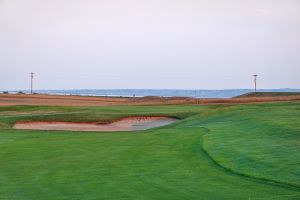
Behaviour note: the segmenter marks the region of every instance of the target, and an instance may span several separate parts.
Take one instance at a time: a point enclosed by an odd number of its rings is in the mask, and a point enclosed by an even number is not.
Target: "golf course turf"
[[[172,200],[213,199],[259,199],[300,199],[300,101],[296,102],[269,103],[238,105],[170,105],[140,106],[75,107],[59,106],[0,106],[0,199],[6,200],[61,199],[79,200],[106,199]],[[81,132],[63,131],[17,130],[11,129],[15,123],[21,121],[101,122],[107,122],[130,116],[163,116],[177,118],[177,122],[166,126],[142,131],[122,132]]]

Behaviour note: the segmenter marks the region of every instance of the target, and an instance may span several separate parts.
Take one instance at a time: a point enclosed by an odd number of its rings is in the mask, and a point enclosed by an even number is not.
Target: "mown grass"
[[[173,199],[300,199],[299,172],[299,126],[300,103],[273,103],[268,104],[225,106],[123,106],[80,108],[74,107],[22,106],[0,107],[0,165],[0,199],[127,199]],[[125,116],[136,116],[138,115],[165,115],[183,119],[178,122],[168,126],[145,131],[120,133],[88,133],[60,131],[46,131],[14,130],[10,128],[16,121],[23,120],[88,121],[109,120]]]
[[[275,106],[277,107],[264,105],[246,106],[241,106],[237,109],[208,119],[208,123],[203,124],[211,131],[204,138],[204,147],[217,162],[226,167],[242,174],[280,182],[300,187],[300,156],[295,156],[300,150],[300,113],[298,104],[279,104]]]

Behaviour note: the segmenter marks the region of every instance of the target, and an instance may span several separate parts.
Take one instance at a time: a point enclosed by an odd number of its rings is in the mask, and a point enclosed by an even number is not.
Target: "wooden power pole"
[[[258,75],[256,74],[252,76],[254,76],[254,84],[255,94],[257,91],[257,79]]]
[[[33,82],[34,74],[35,73],[31,72],[31,94],[33,94]]]

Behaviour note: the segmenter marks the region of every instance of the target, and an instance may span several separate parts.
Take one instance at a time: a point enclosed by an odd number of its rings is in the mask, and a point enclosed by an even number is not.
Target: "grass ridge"
[[[295,184],[288,183],[274,180],[265,178],[252,176],[247,174],[238,172],[219,163],[205,148],[203,144],[204,139],[202,135],[202,141],[201,146],[202,150],[205,154],[205,155],[209,157],[213,162],[214,163],[225,171],[231,173],[247,178],[260,183],[264,183],[269,185],[276,186],[283,188],[288,189],[295,191],[300,191],[300,186],[299,186]],[[209,133],[211,130],[206,127],[199,127],[204,129],[206,133],[204,135]]]

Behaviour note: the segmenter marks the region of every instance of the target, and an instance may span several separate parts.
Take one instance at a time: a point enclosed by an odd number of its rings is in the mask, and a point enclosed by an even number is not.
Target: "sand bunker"
[[[103,131],[107,132],[122,131],[129,131],[144,130],[152,128],[164,126],[173,123],[177,121],[177,120],[173,118],[163,117],[132,117],[128,118],[124,118],[114,122],[108,124],[90,123],[84,123],[62,122],[19,122],[14,125],[13,129],[22,129],[45,130],[57,130],[78,131]]]

